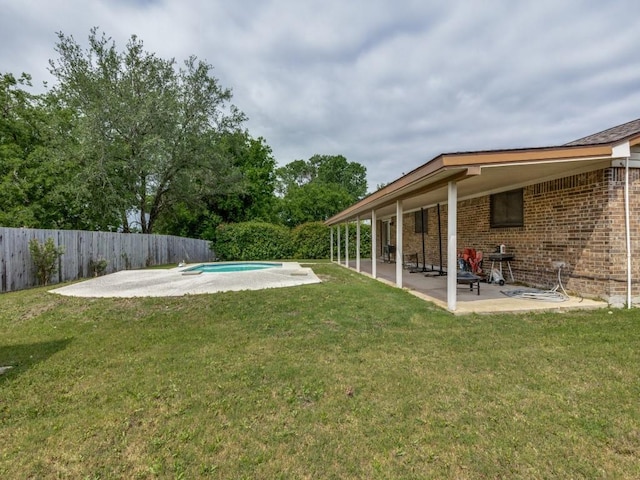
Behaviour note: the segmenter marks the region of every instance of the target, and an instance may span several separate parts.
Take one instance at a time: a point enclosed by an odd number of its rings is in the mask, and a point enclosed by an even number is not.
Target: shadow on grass
[[[0,384],[5,380],[21,373],[40,362],[44,361],[54,354],[65,349],[71,342],[72,338],[43,342],[25,344],[7,345],[0,345]]]

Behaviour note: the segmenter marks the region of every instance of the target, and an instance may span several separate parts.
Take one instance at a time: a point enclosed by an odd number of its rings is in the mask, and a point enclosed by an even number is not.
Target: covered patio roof
[[[640,154],[631,154],[629,148],[640,144],[640,119],[639,119],[560,146],[451,153],[441,154],[327,220],[326,225],[334,225],[357,218],[370,220],[372,210],[376,210],[377,217],[382,218],[395,214],[395,201],[403,200],[405,212],[447,201],[447,185],[451,182],[457,182],[459,200],[495,193],[545,181],[595,170],[611,166],[613,159],[631,157],[640,161]]]
[[[516,149],[508,149],[440,154],[417,168],[328,219],[325,223],[331,227],[356,220],[358,230],[360,220],[370,219],[372,223],[372,254],[375,259],[376,245],[376,220],[397,216],[395,245],[397,258],[403,259],[402,220],[405,213],[442,203],[449,205],[447,220],[447,272],[457,272],[457,205],[460,200],[488,195],[547,181],[615,166],[640,167],[640,118],[560,146]],[[450,311],[457,310],[456,275],[449,275],[447,281],[447,304]],[[401,261],[396,264],[396,286],[403,287],[403,274]],[[377,278],[376,262],[372,262],[372,277]],[[340,264],[340,230],[338,230],[338,261]],[[333,260],[333,232],[332,228],[332,256]]]

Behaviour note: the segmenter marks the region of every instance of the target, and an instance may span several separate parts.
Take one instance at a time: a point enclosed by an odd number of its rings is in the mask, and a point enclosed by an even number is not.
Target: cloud
[[[640,12],[640,5],[634,0],[603,2],[584,0],[521,2],[490,0],[485,2],[410,0],[337,1],[247,0],[232,2],[197,0],[182,2],[175,0],[102,1],[54,0],[48,2],[0,0],[3,12],[0,22],[0,53],[5,71],[17,74],[25,70],[39,80],[46,78],[47,59],[54,57],[55,31],[62,31],[84,43],[92,26],[98,26],[122,48],[131,34],[139,35],[148,51],[181,61],[193,54],[215,66],[213,74],[234,91],[234,102],[250,117],[247,126],[252,135],[265,137],[280,164],[321,154],[340,154],[367,167],[370,188],[398,177],[443,152],[560,144],[639,117],[640,63],[635,60],[640,31],[630,25]]]

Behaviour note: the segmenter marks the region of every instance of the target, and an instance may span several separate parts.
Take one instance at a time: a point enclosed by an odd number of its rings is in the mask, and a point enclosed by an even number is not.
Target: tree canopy
[[[212,239],[220,224],[256,221],[296,226],[306,222],[322,221],[366,195],[366,168],[339,155],[315,155],[308,160],[296,160],[278,169],[272,150],[263,137],[254,138],[243,126],[247,117],[231,103],[232,93],[212,75],[212,66],[192,56],[179,65],[174,59],[166,60],[146,51],[141,40],[132,35],[123,50],[96,29],[91,29],[85,49],[72,37],[59,32],[55,50],[59,56],[48,63],[56,82],[42,94],[33,94],[30,75],[16,76],[0,72],[0,226],[153,232]]]
[[[30,76],[25,73],[17,79],[11,74],[0,74],[0,225],[18,227],[63,228],[77,228],[92,229],[95,225],[91,214],[86,209],[85,191],[76,188],[76,177],[79,173],[79,166],[62,152],[63,148],[75,143],[71,134],[72,124],[70,112],[52,103],[47,96],[30,94],[27,89],[31,87]]]
[[[221,154],[230,161],[230,166],[236,174],[229,178],[233,181],[224,189],[211,188],[206,178],[192,178],[192,187],[196,189],[196,193],[188,198],[184,198],[172,204],[158,224],[158,231],[192,237],[212,239],[216,228],[219,224],[252,221],[270,222],[276,220],[275,176],[275,162],[270,149],[263,138],[254,139],[245,132],[238,132],[220,137],[217,147]]]
[[[74,39],[59,32],[56,48],[60,58],[50,62],[50,71],[60,82],[52,92],[61,104],[76,113],[76,136],[80,144],[70,155],[76,155],[83,168],[84,178],[89,191],[95,193],[91,204],[103,213],[105,220],[128,231],[133,211],[142,233],[150,233],[159,217],[174,204],[194,192],[189,186],[195,176],[211,190],[224,190],[234,173],[230,162],[216,146],[221,136],[238,131],[245,117],[236,107],[230,104],[231,91],[221,87],[217,79],[211,75],[211,66],[190,56],[181,68],[176,68],[174,60],[163,60],[144,50],[142,41],[133,35],[122,53],[118,51],[114,42],[92,29],[89,39],[89,49],[84,51]]]
[[[335,214],[364,197],[367,189],[366,174],[366,167],[356,162],[349,162],[343,155],[315,155],[307,161],[296,160],[277,170],[278,180],[278,191],[281,196],[281,205],[279,212],[282,221],[289,226],[294,226],[307,222],[325,220]]]

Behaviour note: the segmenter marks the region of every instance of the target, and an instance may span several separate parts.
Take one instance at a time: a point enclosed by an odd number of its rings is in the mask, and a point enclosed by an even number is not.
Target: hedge
[[[215,239],[211,244],[218,260],[228,261],[241,260],[268,260],[294,258],[301,259],[325,259],[330,257],[330,228],[321,222],[311,222],[300,225],[291,230],[286,227],[263,222],[246,222],[233,224],[223,224],[217,227]],[[371,240],[371,230],[369,224],[361,224],[361,258],[370,258]],[[356,226],[352,224],[349,228],[349,253],[351,258],[355,258],[356,240]],[[341,225],[342,252],[344,252],[345,227]],[[334,255],[337,255],[337,229],[334,229]]]
[[[288,227],[262,222],[245,222],[241,223],[219,225],[216,230],[216,238],[211,244],[218,260],[269,260],[290,258],[292,253],[291,236]]]

